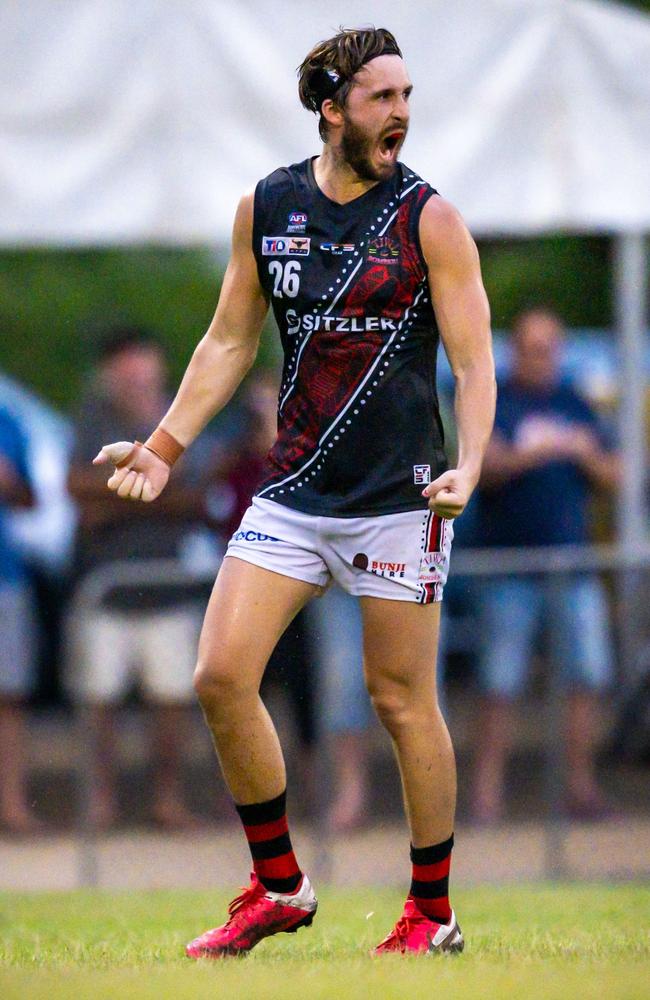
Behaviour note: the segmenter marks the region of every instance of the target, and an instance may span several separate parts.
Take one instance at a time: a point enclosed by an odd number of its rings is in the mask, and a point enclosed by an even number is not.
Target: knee
[[[228,707],[245,693],[245,686],[242,682],[241,675],[232,668],[231,664],[219,657],[213,657],[209,659],[199,657],[194,674],[193,683],[195,691],[202,708],[212,714]]]
[[[395,735],[400,731],[411,724],[414,718],[415,710],[407,689],[396,688],[388,690],[380,689],[370,691],[371,701],[378,718],[391,735]]]

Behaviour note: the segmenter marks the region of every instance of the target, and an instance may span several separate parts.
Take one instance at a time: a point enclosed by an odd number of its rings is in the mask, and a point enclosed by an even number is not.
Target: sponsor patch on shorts
[[[250,542],[254,541],[263,542],[276,542],[280,540],[276,537],[253,530],[238,530],[233,536],[232,541],[245,541]]]
[[[446,572],[447,566],[447,555],[443,552],[427,552],[421,558],[419,566],[418,580],[422,582],[435,582],[441,579]]]
[[[393,561],[370,559],[367,554],[360,552],[355,554],[352,563],[355,568],[368,571],[377,576],[392,579],[396,578],[403,579],[406,572],[406,563]]]

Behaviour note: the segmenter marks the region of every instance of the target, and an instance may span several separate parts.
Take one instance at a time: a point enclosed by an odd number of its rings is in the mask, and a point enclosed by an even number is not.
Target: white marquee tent
[[[397,34],[415,85],[412,126],[404,158],[458,205],[476,233],[525,233],[559,229],[637,232],[650,229],[650,17],[617,5],[586,0],[420,0],[413,2],[315,0],[31,0],[4,6],[0,19],[0,199],[0,242],[7,244],[99,244],[149,241],[225,243],[235,206],[240,191],[276,166],[319,151],[315,119],[298,105],[295,68],[315,40],[329,35],[342,23],[386,25]]]
[[[238,194],[273,167],[319,151],[315,119],[297,105],[295,67],[317,38],[328,37],[340,25],[375,23],[395,31],[414,81],[413,122],[404,158],[458,205],[476,234],[527,234],[563,230],[619,233],[617,263],[619,326],[624,352],[623,422],[627,446],[623,538],[631,546],[642,538],[644,445],[641,416],[644,387],[642,358],[646,276],[642,236],[650,227],[650,17],[616,4],[584,0],[404,0],[399,4],[385,0],[272,0],[31,0],[4,6],[0,18],[0,243],[7,246],[117,244],[148,242],[226,244]]]

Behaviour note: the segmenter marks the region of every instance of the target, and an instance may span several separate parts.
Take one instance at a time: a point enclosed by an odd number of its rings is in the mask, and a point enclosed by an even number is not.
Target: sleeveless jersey
[[[447,468],[435,383],[438,334],[429,294],[426,265],[418,239],[419,214],[435,190],[400,162],[392,176],[343,206],[332,201],[317,187],[311,159],[276,171],[257,184],[254,203],[253,246],[261,284],[272,305],[285,356],[278,408],[278,437],[266,461],[266,473],[255,494],[309,514],[342,517],[379,515],[426,508],[421,488]]]

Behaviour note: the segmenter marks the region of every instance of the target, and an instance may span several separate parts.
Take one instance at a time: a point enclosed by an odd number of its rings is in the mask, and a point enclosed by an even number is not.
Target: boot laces
[[[246,887],[239,887],[242,891],[240,895],[236,897],[229,903],[228,910],[229,916],[228,923],[231,923],[236,916],[243,908],[252,903],[258,898],[264,895],[266,890],[261,882],[257,881]]]
[[[406,943],[409,934],[412,929],[414,924],[418,922],[420,918],[402,916],[398,920],[393,929],[384,940],[383,944],[387,944],[395,942],[400,946]]]

